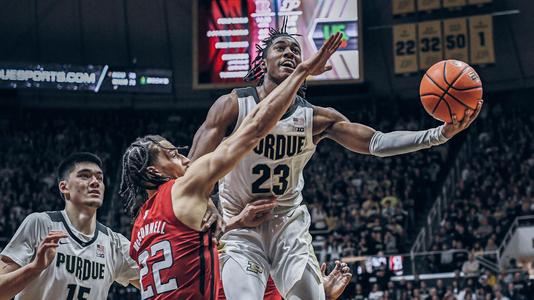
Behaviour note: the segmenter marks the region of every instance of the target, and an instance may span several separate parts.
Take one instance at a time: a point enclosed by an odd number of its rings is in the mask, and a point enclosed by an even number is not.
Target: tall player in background
[[[202,219],[207,209],[209,196],[213,186],[219,179],[232,170],[239,161],[258,144],[280,119],[289,106],[307,76],[320,74],[332,68],[325,66],[326,62],[341,44],[341,34],[336,34],[325,43],[319,52],[298,66],[290,76],[244,119],[235,133],[212,152],[203,156],[192,162],[180,153],[171,143],[159,136],[146,136],[133,142],[123,155],[123,172],[120,192],[128,208],[137,216],[132,231],[130,254],[140,268],[141,293],[142,299],[217,299],[219,272],[217,250],[209,234],[200,231]],[[137,201],[140,195],[145,196],[141,203]]]
[[[101,161],[96,155],[89,153],[74,153],[63,161],[58,168],[58,184],[60,192],[65,201],[65,209],[60,211],[33,213],[26,218],[0,256],[0,300],[12,299],[45,300],[54,299],[63,300],[88,299],[95,300],[106,299],[111,285],[115,280],[126,287],[130,283],[137,287],[139,286],[139,277],[136,264],[129,256],[129,241],[122,235],[113,231],[96,221],[96,212],[102,204],[105,189]]]
[[[228,222],[244,208],[247,203],[259,197],[274,195],[278,197],[278,205],[271,220],[255,228],[235,229],[227,232],[222,239],[225,244],[225,251],[221,256],[222,278],[226,296],[229,300],[242,299],[262,300],[269,273],[285,299],[324,299],[319,267],[313,251],[309,232],[310,216],[305,206],[301,206],[304,181],[302,171],[314,152],[317,144],[324,138],[332,139],[344,147],[354,152],[382,157],[407,153],[443,144],[454,135],[468,127],[480,112],[483,101],[479,101],[476,111],[466,110],[466,116],[459,122],[453,117],[453,123],[422,131],[399,131],[383,133],[361,124],[350,122],[345,116],[333,109],[312,105],[304,99],[304,88],[301,88],[287,112],[265,138],[229,173],[219,183],[219,196],[223,210],[223,217]],[[231,139],[248,115],[255,111],[259,105],[297,69],[301,62],[301,48],[295,37],[287,33],[283,25],[281,30],[271,29],[269,37],[264,40],[245,80],[258,80],[258,87],[240,88],[222,96],[213,104],[204,122],[195,135],[189,158],[193,160],[214,150],[227,139]]]

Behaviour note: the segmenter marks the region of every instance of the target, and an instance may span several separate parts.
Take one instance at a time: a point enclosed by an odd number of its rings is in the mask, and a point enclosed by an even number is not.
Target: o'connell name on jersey
[[[30,214],[22,223],[13,237],[1,254],[10,258],[20,266],[27,265],[33,258],[34,254],[40,243],[50,230],[60,230],[68,233],[68,237],[60,240],[55,259],[43,272],[17,295],[14,299],[29,299],[33,300],[44,299],[73,300],[106,299],[111,285],[115,280],[126,287],[131,280],[138,280],[139,276],[136,263],[129,256],[130,243],[125,237],[112,231],[98,222],[93,236],[85,236],[76,230],[69,220],[64,210],[51,212]]]

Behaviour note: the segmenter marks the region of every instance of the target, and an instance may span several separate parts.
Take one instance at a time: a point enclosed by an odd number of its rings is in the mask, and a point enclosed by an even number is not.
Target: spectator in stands
[[[457,295],[457,299],[460,300],[466,300],[473,299],[473,293],[471,289],[469,288],[465,288]]]
[[[515,272],[514,274],[513,281],[514,289],[516,292],[524,294],[527,290],[526,281],[526,277],[528,276],[522,276],[524,275],[520,272]]]
[[[394,235],[389,231],[387,231],[384,239],[385,247],[385,252],[388,254],[394,254],[398,253],[397,246],[397,241]]]
[[[448,245],[444,243],[442,247],[442,252],[440,256],[440,268],[444,271],[452,271],[453,256],[454,250],[449,248]]]
[[[420,289],[419,287],[420,294],[422,299],[428,299],[426,298],[430,297],[430,291],[428,287],[426,282],[425,281],[421,281],[420,284]]]
[[[511,300],[522,300],[526,298],[517,291],[516,290],[513,283],[508,283],[510,284],[506,285],[506,291],[505,289],[504,295],[510,299]]]
[[[479,263],[475,258],[475,256],[473,252],[469,252],[469,257],[467,261],[463,263],[462,268],[462,272],[467,276],[474,276],[478,275],[479,271]]]
[[[356,286],[356,292],[353,298],[351,299],[356,300],[363,300],[367,299],[364,294],[364,292],[361,284],[359,283],[357,283]]]
[[[377,300],[381,299],[381,298],[384,294],[384,292],[379,290],[378,284],[373,284],[373,285],[372,289],[368,296],[368,300]]]
[[[323,203],[315,203],[310,206],[311,212],[311,218],[313,226],[312,229],[319,230],[323,230],[327,229],[326,219],[327,215],[323,207]]]
[[[495,296],[494,300],[510,300],[509,298],[502,294],[501,290],[499,286],[495,286],[494,291]]]
[[[436,287],[437,295],[440,297],[438,298],[443,298],[446,292],[447,291],[442,279],[438,279],[436,282]]]

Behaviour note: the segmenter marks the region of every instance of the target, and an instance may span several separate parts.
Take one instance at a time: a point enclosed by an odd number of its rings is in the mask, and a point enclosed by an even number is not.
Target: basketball
[[[466,109],[470,109],[475,110],[478,102],[482,97],[482,83],[479,76],[473,68],[464,62],[456,60],[445,60],[437,63],[430,67],[422,78],[420,86],[420,95],[421,101],[426,111],[432,116],[437,119],[448,123],[452,123],[452,116],[455,114],[458,121],[462,121]]]

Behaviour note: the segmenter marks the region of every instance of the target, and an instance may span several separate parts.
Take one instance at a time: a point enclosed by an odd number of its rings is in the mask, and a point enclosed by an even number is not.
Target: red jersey
[[[137,263],[140,270],[141,294],[142,299],[158,300],[171,299],[198,300],[214,300],[218,298],[219,268],[219,260],[216,247],[212,242],[211,233],[194,230],[185,225],[177,219],[173,212],[171,190],[175,181],[171,180],[160,186],[155,194],[146,201],[140,209],[132,230],[130,250],[130,255]]]
[[[263,300],[282,300],[282,297],[278,291],[271,277],[269,276]],[[219,295],[218,300],[227,300],[225,296],[222,281],[222,279],[219,284]]]

